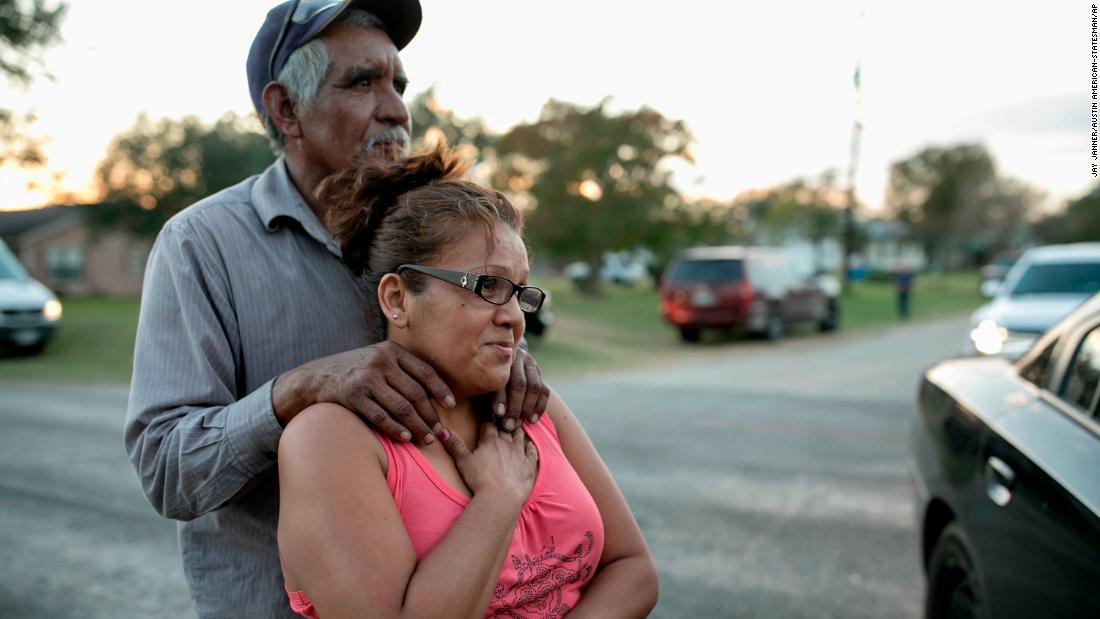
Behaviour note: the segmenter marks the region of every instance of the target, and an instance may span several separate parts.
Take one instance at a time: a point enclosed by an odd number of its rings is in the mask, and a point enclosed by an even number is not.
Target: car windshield
[[[1036,264],[1029,267],[1022,275],[1010,293],[1011,297],[1034,294],[1070,293],[1091,294],[1100,291],[1100,263],[1067,263],[1061,264],[1054,263],[1050,264]]]
[[[22,266],[6,246],[0,241],[0,280],[25,280],[29,278]]]
[[[731,281],[739,281],[742,277],[742,261],[735,259],[727,259],[725,260],[686,260],[679,263],[672,272],[669,280],[680,281],[705,282],[709,283]]]

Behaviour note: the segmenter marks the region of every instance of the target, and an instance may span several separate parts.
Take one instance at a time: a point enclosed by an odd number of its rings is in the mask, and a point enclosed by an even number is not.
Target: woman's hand
[[[440,435],[443,444],[453,459],[463,480],[475,495],[482,493],[501,493],[522,503],[529,495],[538,471],[538,455],[536,447],[527,437],[522,427],[512,432],[499,432],[492,420],[481,424],[478,446],[471,452],[461,438],[455,433],[445,430]]]

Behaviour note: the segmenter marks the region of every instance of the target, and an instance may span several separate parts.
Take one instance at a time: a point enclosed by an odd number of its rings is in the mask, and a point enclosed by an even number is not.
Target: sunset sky
[[[980,140],[992,151],[1002,173],[1023,180],[1047,193],[1050,208],[1090,188],[1090,4],[1085,2],[824,2],[742,3],[684,0],[674,3],[577,0],[537,3],[514,0],[423,0],[424,21],[419,34],[401,55],[412,82],[409,97],[434,84],[439,101],[462,116],[481,116],[496,132],[535,117],[548,97],[591,106],[610,95],[612,111],[647,105],[687,123],[695,136],[696,165],[674,164],[677,185],[687,194],[727,200],[742,192],[847,166],[855,104],[852,75],[861,60],[863,141],[856,189],[871,208],[881,205],[889,164],[928,145]],[[44,54],[55,81],[40,78],[26,91],[6,84],[1,106],[38,113],[34,132],[47,137],[48,166],[39,172],[0,167],[0,209],[26,208],[51,202],[50,186],[94,199],[94,169],[113,136],[131,126],[141,111],[155,118],[193,114],[212,121],[227,111],[251,112],[243,68],[248,48],[271,0],[195,0],[185,3],[149,0],[74,0],[62,28],[64,42]]]

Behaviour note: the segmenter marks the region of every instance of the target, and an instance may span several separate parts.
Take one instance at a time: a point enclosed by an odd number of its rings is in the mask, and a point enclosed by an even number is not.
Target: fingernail
[[[504,416],[506,409],[505,405],[502,403],[498,403],[496,407],[496,415],[499,416]]]
[[[514,429],[515,425],[515,421],[509,418],[505,420],[503,425],[506,430],[511,431]]]
[[[411,440],[412,436],[410,432],[406,431],[401,431],[400,436],[401,440],[406,441],[407,441]]]
[[[425,445],[430,444],[434,442],[434,438],[432,434],[429,434],[425,435],[423,441]]]
[[[445,397],[444,403],[447,408],[454,408],[456,404],[455,399],[450,395]]]
[[[443,440],[448,440],[450,436],[450,432],[445,429],[442,429],[439,433],[440,438]]]
[[[441,423],[437,422],[433,427],[432,432],[435,434],[440,434],[442,427]]]
[[[530,418],[530,422],[533,423],[537,423],[539,416],[538,414],[533,414]]]

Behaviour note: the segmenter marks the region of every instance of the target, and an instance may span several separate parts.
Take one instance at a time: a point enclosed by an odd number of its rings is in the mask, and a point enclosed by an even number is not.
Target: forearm
[[[138,473],[146,497],[160,514],[174,519],[189,520],[219,508],[239,494],[253,478],[272,466],[281,430],[270,411],[270,383],[238,401],[222,406],[199,406],[177,405],[162,399],[154,400],[140,386],[134,385],[125,432],[125,443],[132,463]],[[204,401],[197,396],[191,401]]]
[[[408,582],[402,612],[403,617],[483,617],[489,605],[491,593],[498,581],[500,570],[511,542],[522,501],[512,497],[487,493],[476,495],[440,542],[417,564]]]
[[[588,617],[601,618],[619,617],[623,618],[644,617],[648,615],[657,603],[658,593],[658,579],[652,559],[648,553],[644,553],[622,558],[602,566],[585,591],[576,607],[569,613],[569,617],[580,619]]]
[[[273,413],[280,425],[285,428],[291,419],[300,412],[312,405],[318,403],[316,397],[316,379],[309,370],[309,363],[297,368],[288,371],[276,377],[272,390],[271,401]]]

